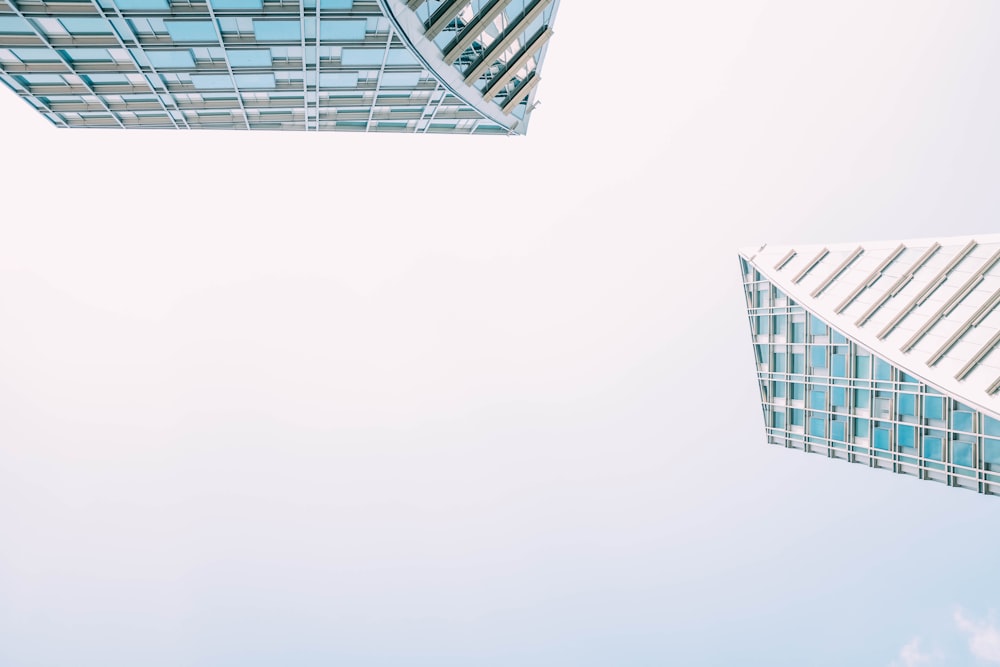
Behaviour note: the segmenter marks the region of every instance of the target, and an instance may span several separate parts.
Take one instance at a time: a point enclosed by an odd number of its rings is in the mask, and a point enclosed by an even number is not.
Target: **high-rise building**
[[[1000,494],[1000,290],[1000,234],[971,237],[820,246],[768,247],[739,253],[768,442],[994,495]]]
[[[0,80],[58,127],[283,129],[476,134],[524,134],[529,120],[559,0],[0,0]]]

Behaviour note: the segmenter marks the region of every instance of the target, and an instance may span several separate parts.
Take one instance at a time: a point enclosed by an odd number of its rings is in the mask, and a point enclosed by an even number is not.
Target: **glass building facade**
[[[817,312],[792,298],[752,262],[747,253],[740,261],[767,440],[774,444],[989,494],[1000,495],[1000,415],[972,404],[972,400],[930,384],[884,354],[880,354],[829,323],[835,313]],[[994,340],[981,358],[989,357],[997,346]],[[844,262],[831,262],[834,271]],[[862,282],[871,282],[868,273]]]
[[[58,127],[279,129],[472,134],[523,134],[528,126],[558,0],[0,0],[0,80]]]

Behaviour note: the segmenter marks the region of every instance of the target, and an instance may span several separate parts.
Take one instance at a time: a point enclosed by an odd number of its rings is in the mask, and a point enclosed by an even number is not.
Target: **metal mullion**
[[[46,35],[36,27],[34,23],[26,17],[14,3],[13,0],[5,0],[6,4],[23,20],[27,22],[38,38],[42,40],[49,48],[53,50],[70,70],[82,81],[84,86],[95,96],[99,99],[100,103],[119,125],[123,129],[126,127],[119,116],[115,113],[105,101],[103,97],[81,76],[77,74],[72,62],[67,58],[57,49],[53,45]]]
[[[427,120],[427,124],[422,131],[422,133],[427,133],[432,122],[435,120],[438,113],[448,95],[448,91],[438,82],[438,88],[440,88],[442,92],[441,98],[438,101],[431,115]]]
[[[382,62],[379,72],[366,126],[365,133],[369,132],[381,87],[382,80],[387,62],[388,56],[395,34],[394,28],[390,25]]]
[[[91,0],[94,6],[103,18],[108,21],[111,25],[117,41],[120,47],[126,51],[137,69],[148,81],[149,79],[142,70],[142,66],[136,60],[130,49],[124,42],[116,27],[108,18],[103,8],[99,5],[98,0]],[[150,87],[153,93],[156,94],[158,100],[165,113],[174,125],[176,129],[180,129],[178,123],[162,99],[162,95],[158,92],[157,87],[150,82]],[[119,19],[126,20],[117,6],[117,3],[112,0],[110,1]],[[184,123],[186,129],[191,129],[184,115],[174,101],[174,104]],[[156,76],[160,78],[162,84],[162,78],[156,68],[148,58],[147,59],[150,63],[150,68]],[[136,39],[135,41],[138,49],[145,55],[145,51]],[[171,93],[171,101],[173,97]]]
[[[304,0],[299,0],[299,6],[300,28],[300,47],[302,50],[301,59],[302,63],[303,87],[303,128],[306,132],[309,126],[308,115],[308,86],[306,49],[305,22],[305,15]],[[318,32],[315,38],[318,44],[319,37]],[[320,0],[316,0],[318,14],[318,7]]]
[[[222,33],[216,16],[210,0],[206,0],[206,5],[218,38],[219,45],[222,50],[225,63],[242,112],[246,129],[250,130],[249,120],[243,99],[241,90],[237,84],[231,64],[228,57],[228,52],[225,46]]]
[[[316,98],[315,105],[316,112],[315,121],[315,131],[319,131],[319,120],[320,110],[319,99],[320,77],[320,59],[321,31],[321,4],[322,0],[316,0],[315,42],[315,81],[314,85]],[[306,105],[307,109],[306,120],[308,131],[308,95],[306,95]],[[305,50],[303,53],[303,61],[305,61]]]

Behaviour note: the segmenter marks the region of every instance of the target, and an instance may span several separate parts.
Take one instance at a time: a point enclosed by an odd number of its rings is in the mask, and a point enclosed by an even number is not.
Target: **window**
[[[902,424],[897,424],[896,428],[897,442],[898,446],[904,448],[915,448],[915,427],[910,425]]]
[[[27,22],[19,17],[13,16],[0,16],[0,34],[34,34],[34,30]]]
[[[179,68],[192,69],[196,66],[190,50],[171,50],[169,51],[146,51],[146,55],[153,67],[158,68]]]
[[[825,437],[825,430],[826,420],[821,418],[814,417],[809,419],[809,434],[818,437]]]
[[[401,73],[391,72],[387,72],[382,74],[381,83],[382,87],[402,87],[411,88],[417,86],[421,77],[421,72],[405,72]],[[385,125],[383,122],[379,125]]]
[[[237,87],[251,89],[263,89],[275,87],[275,78],[274,74],[236,74],[235,77]]]
[[[785,415],[783,411],[777,409],[772,415],[772,423],[775,428],[784,429],[785,427]]]
[[[242,50],[228,50],[228,58],[232,67],[271,67],[272,63],[271,53],[269,49],[246,49]]]
[[[794,400],[804,400],[805,394],[805,385],[800,383],[790,383],[791,391],[791,398]]]
[[[365,39],[367,27],[367,20],[333,20],[320,22],[320,39],[334,41],[359,41]]]
[[[934,436],[926,436],[923,440],[923,457],[937,461],[943,461],[943,442],[942,438]]]
[[[972,467],[973,463],[973,444],[965,441],[952,441],[952,463],[962,466]]]
[[[924,396],[924,416],[929,419],[944,420],[944,402],[942,396]]]
[[[262,10],[262,0],[210,0],[213,8],[219,10],[237,10],[241,9],[250,10]]]
[[[200,74],[191,76],[191,80],[196,89],[208,89],[233,88],[232,82],[228,74]]]
[[[841,442],[846,442],[846,425],[844,421],[835,420],[831,422],[831,439]]]
[[[319,84],[321,88],[356,88],[358,81],[358,72],[348,72],[346,73],[321,73],[319,79]]]
[[[867,355],[857,355],[855,359],[855,370],[854,377],[859,378],[870,378],[870,363],[871,357]]]
[[[320,9],[323,10],[331,9],[336,10],[348,10],[352,8],[353,0],[320,0]]]
[[[770,318],[769,316],[759,315],[755,317],[755,330],[757,334],[762,334],[766,335],[768,332],[768,326]]]
[[[785,398],[786,396],[787,386],[785,382],[774,382],[773,385],[773,396],[776,398]]]
[[[791,342],[797,343],[801,343],[805,341],[805,324],[801,322],[791,322]]]
[[[58,62],[61,60],[56,52],[47,48],[35,48],[30,47],[14,49],[12,51],[15,56],[23,62]]]
[[[828,335],[828,330],[826,324],[818,318],[812,315],[809,316],[810,328],[810,333],[815,336],[824,336]]]
[[[197,21],[167,20],[165,22],[166,28],[172,40],[179,42],[214,42],[218,41],[218,36],[215,25],[212,21]]]
[[[847,390],[843,387],[835,386],[831,388],[831,404],[835,407],[846,407],[846,396]]]
[[[901,393],[897,395],[897,411],[899,415],[905,415],[916,416],[916,398],[915,394]]]
[[[793,353],[791,356],[791,373],[796,374],[801,374],[805,373],[805,355],[801,353]]]
[[[165,10],[169,9],[169,4],[168,0],[116,0],[117,7],[123,10]]]
[[[789,412],[790,421],[792,425],[803,426],[804,424],[804,411],[801,409],[796,409],[792,408]]]
[[[876,427],[874,430],[874,437],[873,444],[876,449],[885,450],[890,450],[890,442],[891,432],[889,428],[881,427]]]
[[[811,360],[811,364],[813,368],[826,368],[826,347],[822,346],[810,346]]]
[[[860,437],[869,437],[870,423],[869,419],[860,418],[854,418],[854,435]]]
[[[350,66],[359,66],[380,67],[383,61],[384,49],[370,49],[346,48],[342,50],[341,60],[343,65]]]
[[[112,60],[110,53],[107,49],[91,48],[70,48],[62,50],[63,54],[70,60],[74,62],[111,62]]]
[[[891,365],[882,359],[876,358],[875,369],[875,376],[877,380],[891,381],[892,377],[892,369]]]
[[[73,18],[61,18],[60,22],[68,32],[77,35],[110,34],[112,30],[108,21],[102,18],[90,17],[77,17]]]
[[[857,389],[854,392],[854,407],[859,408],[864,408],[866,409],[870,407],[871,397],[871,390]]]
[[[773,356],[773,372],[778,373],[782,373],[786,372],[786,354],[782,352],[776,352]]]
[[[958,431],[972,432],[973,428],[973,419],[974,415],[971,411],[967,411],[956,409],[952,414],[952,428]],[[959,404],[955,404],[959,408],[964,407]]]
[[[831,330],[831,341],[836,344],[847,344],[847,339],[844,335],[839,332],[835,330]]]
[[[826,410],[826,392],[821,390],[812,390],[810,393],[810,408],[816,410]]]
[[[786,329],[787,317],[783,315],[774,316],[773,329],[773,333],[776,335],[785,335]]]
[[[1000,465],[1000,440],[989,438],[984,439],[984,462],[993,465]]]
[[[833,354],[831,357],[831,374],[835,377],[847,378],[847,357],[843,354]]]
[[[255,20],[253,22],[253,27],[256,39],[262,41],[300,41],[300,22],[287,20]]]

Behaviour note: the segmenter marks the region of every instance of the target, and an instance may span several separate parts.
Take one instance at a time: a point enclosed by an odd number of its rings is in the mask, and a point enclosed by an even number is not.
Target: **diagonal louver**
[[[770,247],[740,252],[740,264],[749,317],[767,437],[771,443],[994,495],[1000,492],[1000,234],[971,237],[821,246]]]
[[[523,134],[528,127],[558,0],[0,0],[0,80],[58,127],[275,129],[477,134]]]

